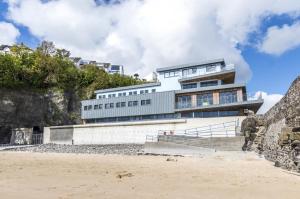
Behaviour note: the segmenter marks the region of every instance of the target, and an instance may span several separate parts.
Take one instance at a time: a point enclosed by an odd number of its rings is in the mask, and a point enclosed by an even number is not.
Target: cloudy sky
[[[65,48],[71,51],[72,55],[94,60],[124,65],[126,74],[138,73],[142,76],[146,76],[158,67],[169,66],[174,64],[191,63],[209,59],[224,58],[226,62],[235,64],[237,68],[237,81],[248,83],[248,91],[252,96],[260,92],[265,99],[265,103],[260,112],[264,112],[271,106],[278,101],[287,90],[290,84],[300,73],[300,0],[182,0],[54,0],[0,0],[0,44],[10,44],[22,42],[34,48],[43,40],[53,41],[57,47]]]

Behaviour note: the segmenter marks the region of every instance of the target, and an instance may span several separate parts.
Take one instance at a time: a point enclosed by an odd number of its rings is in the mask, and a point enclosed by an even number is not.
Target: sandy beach
[[[295,175],[276,167],[270,162],[258,157],[253,153],[231,152],[223,153],[219,152],[201,157],[181,157],[145,156],[99,155],[76,154],[37,153],[24,152],[0,152],[0,198],[7,199],[21,198],[26,199],[42,199],[95,198],[120,198],[124,199],[141,198],[203,198],[207,199],[214,198],[232,199],[237,198],[276,198],[281,199],[300,198],[300,176]]]

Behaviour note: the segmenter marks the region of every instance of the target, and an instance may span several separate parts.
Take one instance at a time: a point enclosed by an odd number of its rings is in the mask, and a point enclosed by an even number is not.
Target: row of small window
[[[212,81],[210,81],[200,82],[200,87],[216,86],[218,85],[218,81],[216,80]],[[182,85],[182,89],[186,89],[197,88],[198,84],[197,86],[197,83],[191,83],[189,84],[184,84]]]
[[[107,97],[109,98],[113,98],[117,96],[120,97],[125,96],[128,94],[125,92],[121,93],[118,93],[118,95],[114,94],[108,94]],[[132,91],[128,92],[129,97],[130,96],[132,95],[136,95],[139,93],[136,91]],[[140,90],[139,94],[144,94],[149,93],[149,90]],[[98,97],[99,99],[103,99],[106,98],[106,95],[99,95]],[[152,89],[151,91],[152,93],[156,92],[156,89]]]
[[[195,68],[183,69],[182,72],[182,76],[187,76],[191,74],[196,74],[198,69],[197,67],[193,67]],[[166,72],[164,73],[164,77],[166,78],[178,76],[180,75],[180,71],[178,70],[176,71],[172,71]],[[209,65],[205,67],[206,72],[212,72],[216,71],[216,69],[217,65]]]
[[[116,104],[112,103],[108,103],[104,104],[104,108],[106,109],[110,109],[114,108],[114,105],[116,105],[116,108],[126,107],[126,102],[117,102]],[[138,106],[138,101],[128,101],[128,105],[127,106],[129,107]],[[146,105],[150,105],[151,104],[151,100],[149,99],[145,100],[141,100],[141,104],[142,106]],[[103,109],[103,104],[96,104],[98,105],[94,105],[94,110]],[[87,105],[89,106],[84,106],[84,110],[92,110],[92,105]]]

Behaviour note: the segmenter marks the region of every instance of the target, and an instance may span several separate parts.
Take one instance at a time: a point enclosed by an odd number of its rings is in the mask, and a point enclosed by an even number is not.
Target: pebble
[[[11,149],[7,149],[10,151],[26,151],[30,152],[49,153],[77,153],[96,154],[111,154],[132,155],[139,155],[137,154],[141,152],[144,147],[144,145],[131,144],[125,144],[103,145],[70,145],[50,144],[44,144],[35,146],[19,148]]]

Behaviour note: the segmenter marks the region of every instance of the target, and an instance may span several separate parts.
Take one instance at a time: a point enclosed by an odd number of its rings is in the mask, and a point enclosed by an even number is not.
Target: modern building
[[[110,63],[96,62],[98,61],[88,60],[83,59],[80,57],[70,57],[70,60],[79,68],[85,65],[94,65],[104,70],[108,73],[111,74],[115,74],[115,73],[119,74],[124,75],[124,67],[121,65],[113,65]]]
[[[218,59],[192,64],[187,64],[161,68],[157,68],[157,82],[131,86],[100,90],[95,91],[96,95],[96,99],[82,101],[82,108],[81,117],[84,123],[118,122],[125,121],[153,120],[160,119],[189,118],[223,117],[230,116],[244,116],[247,110],[257,111],[263,103],[261,97],[255,99],[247,97],[246,85],[242,83],[235,83],[235,77],[236,73],[234,65],[226,65],[224,59]]]

